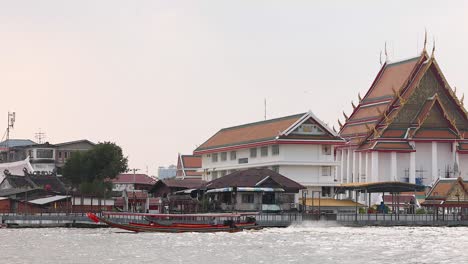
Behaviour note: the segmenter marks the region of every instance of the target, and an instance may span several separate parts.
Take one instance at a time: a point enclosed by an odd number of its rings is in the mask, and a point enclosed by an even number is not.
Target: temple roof
[[[412,150],[412,146],[401,143],[384,143],[382,142],[399,140],[405,142],[412,140],[462,140],[468,129],[468,116],[462,102],[456,97],[455,92],[451,89],[432,55],[430,58],[425,51],[420,56],[410,59],[394,63],[387,63],[383,65],[370,89],[341,128],[340,135],[347,140],[349,145],[358,146],[358,150],[383,150],[406,151]]]
[[[193,155],[183,155],[179,154],[178,159],[176,177],[179,178],[189,177],[190,178],[201,178],[203,173],[196,171],[202,167],[202,160],[201,156]]]

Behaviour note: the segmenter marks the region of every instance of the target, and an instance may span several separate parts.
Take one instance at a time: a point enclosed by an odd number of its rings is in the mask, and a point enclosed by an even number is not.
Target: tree
[[[124,157],[121,147],[112,142],[102,142],[104,143],[99,143],[90,150],[83,152],[75,152],[66,162],[63,169],[63,175],[74,187],[78,189],[84,194],[94,195],[100,197],[104,197],[107,192],[111,190],[112,186],[109,179],[114,179],[118,174],[127,171],[128,158]]]

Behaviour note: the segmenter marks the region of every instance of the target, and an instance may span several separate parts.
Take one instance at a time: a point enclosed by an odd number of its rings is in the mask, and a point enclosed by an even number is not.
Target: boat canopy
[[[262,187],[237,187],[237,191],[240,192],[283,192],[286,191],[282,188],[278,188]],[[231,192],[233,191],[233,187],[229,187],[227,188],[221,188],[208,190],[206,193],[212,193],[227,192]]]

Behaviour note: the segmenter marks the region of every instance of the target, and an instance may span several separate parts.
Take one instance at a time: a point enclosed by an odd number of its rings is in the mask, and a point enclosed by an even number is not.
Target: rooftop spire
[[[385,61],[388,62],[388,58],[387,45],[385,41],[385,43]]]
[[[431,57],[434,58],[435,46],[435,37],[433,40],[433,47]]]
[[[427,29],[425,29],[424,43],[423,50],[423,54],[426,50],[427,40]]]

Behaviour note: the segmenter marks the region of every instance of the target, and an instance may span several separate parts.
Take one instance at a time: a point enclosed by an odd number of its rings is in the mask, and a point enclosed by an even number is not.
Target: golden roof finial
[[[455,85],[453,91],[456,96],[457,89]]]
[[[464,105],[464,92],[462,95],[461,101],[460,99],[461,105]]]
[[[383,63],[382,62],[382,51],[380,51],[380,52],[379,60],[381,67]]]
[[[358,93],[358,97],[360,103],[362,100],[362,98],[359,92]]]
[[[387,45],[385,41],[385,43],[385,61],[388,62],[388,58]]]
[[[354,110],[356,107],[353,102],[352,100],[351,102],[351,104],[353,108]]]
[[[426,50],[427,40],[427,29],[425,29],[424,43],[423,52],[427,51]]]
[[[345,121],[348,121],[349,117],[346,115],[344,111],[343,110],[343,114],[345,118]]]
[[[333,131],[336,133],[337,133],[337,132],[334,126],[332,126]]]
[[[343,125],[338,118],[338,123],[340,127],[340,131],[342,129]]]
[[[434,58],[435,48],[436,47],[435,42],[435,37],[433,40],[433,47],[432,51],[431,58]]]

